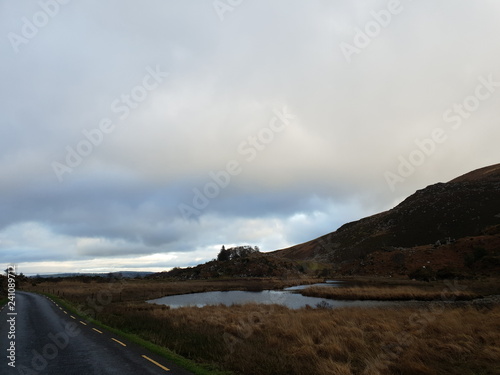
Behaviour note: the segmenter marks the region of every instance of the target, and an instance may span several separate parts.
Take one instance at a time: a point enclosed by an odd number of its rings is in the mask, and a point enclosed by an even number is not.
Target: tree
[[[220,252],[219,253],[217,259],[219,261],[226,261],[231,259],[231,254],[230,250],[226,250],[224,245],[223,245]]]
[[[254,247],[246,245],[244,246],[238,246],[227,249],[223,246],[218,256],[217,260],[222,261],[230,260],[238,258],[246,258],[251,254],[259,252],[259,248],[256,246]]]

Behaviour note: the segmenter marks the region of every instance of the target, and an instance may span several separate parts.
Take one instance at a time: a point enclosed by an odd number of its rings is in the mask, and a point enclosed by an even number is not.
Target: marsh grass
[[[339,288],[316,286],[312,286],[300,291],[302,295],[307,296],[331,299],[344,300],[375,300],[398,301],[416,300],[423,301],[436,301],[449,299],[458,300],[471,300],[480,296],[476,293],[464,290],[456,290],[451,293],[445,289],[425,290],[421,288],[405,286],[389,288],[385,287],[372,287],[368,286]]]
[[[113,302],[142,301],[173,295],[218,291],[242,290],[247,291],[260,291],[268,289],[282,289],[286,287],[302,284],[310,284],[321,282],[321,279],[311,278],[284,280],[276,278],[234,279],[221,279],[211,280],[170,281],[160,280],[122,279],[104,279],[100,282],[93,281],[88,283],[84,283],[80,281],[66,280],[60,281],[48,280],[36,285],[26,285],[23,289],[38,292],[50,293],[74,301],[84,302],[89,298],[95,298],[100,293],[111,294]]]
[[[324,375],[351,374],[374,375],[396,374],[400,375],[449,374],[480,375],[498,374],[497,366],[500,360],[500,306],[486,308],[462,307],[436,302],[422,302],[416,308],[355,308],[290,310],[282,306],[250,304],[230,306],[213,306],[170,309],[166,306],[144,303],[145,299],[167,295],[217,290],[247,290],[239,280],[231,281],[162,282],[139,280],[129,280],[124,283],[77,283],[66,281],[58,283],[41,283],[30,290],[53,289],[62,298],[75,306],[90,300],[99,303],[99,293],[106,289],[113,297],[96,308],[95,319],[105,325],[169,350],[191,360],[242,375],[299,375],[307,374]],[[421,298],[441,299],[442,284],[419,286],[388,286],[384,288],[354,287],[358,297],[363,290],[372,299],[374,294],[383,298],[414,299],[418,289]],[[271,289],[273,283],[280,284],[284,281],[248,282],[247,288],[263,287]],[[343,289],[346,294],[354,292],[348,288],[320,288],[331,292]]]
[[[176,352],[197,361],[213,363],[239,374],[315,374],[319,375],[344,374],[494,374],[496,366],[500,361],[500,308],[478,310],[472,307],[421,310],[411,309],[350,308],[330,310],[306,309],[292,310],[279,306],[250,304],[239,306],[209,306],[202,308],[191,308],[168,309],[163,306],[134,303],[112,305],[101,318],[106,324],[138,335],[158,345],[167,347]],[[386,348],[397,348],[387,354]]]

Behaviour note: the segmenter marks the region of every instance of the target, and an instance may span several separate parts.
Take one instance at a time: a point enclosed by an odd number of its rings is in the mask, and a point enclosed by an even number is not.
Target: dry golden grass
[[[108,283],[48,282],[23,288],[53,293],[82,307],[103,323],[140,336],[196,361],[213,364],[241,375],[301,375],[305,374],[324,375],[383,375],[388,374],[409,375],[440,374],[487,375],[499,374],[497,369],[500,359],[500,305],[489,308],[457,307],[439,302],[421,303],[421,308],[359,308],[290,310],[282,306],[249,304],[241,306],[209,306],[202,308],[169,309],[165,306],[143,303],[145,299],[154,298],[162,295],[217,290],[245,289],[245,280],[170,282],[129,280]],[[443,284],[428,287],[374,288],[357,288],[358,293],[363,289],[369,295],[387,293],[393,296],[414,295],[415,289],[427,296],[438,292],[440,301]],[[246,282],[246,289],[272,288],[272,283],[294,283],[277,280],[257,281]],[[340,291],[334,287],[327,291]]]
[[[298,310],[289,310],[284,307],[252,304],[240,306],[210,306],[203,308],[186,308],[170,310],[163,306],[125,303],[112,305],[100,318],[106,323],[124,330],[138,334],[156,343],[170,348],[181,354],[200,361],[215,363],[238,374],[282,374],[293,375],[313,374],[317,375],[346,374],[494,374],[496,366],[500,361],[500,308],[478,310],[474,308],[433,308],[419,310],[415,309],[362,309],[356,308],[329,310],[306,309]]]
[[[301,291],[301,294],[307,296],[332,299],[349,300],[405,300],[436,301],[434,300],[469,300],[478,297],[477,293],[461,290],[455,290],[451,292],[447,289],[427,290],[415,287],[408,287],[408,286],[392,288],[380,287],[354,287],[340,288],[316,286],[312,286]]]
[[[100,282],[92,281],[87,283],[69,280],[57,281],[49,279],[36,285],[27,284],[22,286],[24,290],[50,293],[73,300],[84,300],[89,296],[95,296],[99,293],[110,292],[113,296],[113,301],[142,301],[172,295],[216,291],[227,291],[234,290],[257,291],[269,289],[282,289],[286,287],[302,284],[310,284],[321,282],[323,279],[311,278],[284,280],[276,278],[231,279],[174,281],[131,279],[109,279],[103,278]]]

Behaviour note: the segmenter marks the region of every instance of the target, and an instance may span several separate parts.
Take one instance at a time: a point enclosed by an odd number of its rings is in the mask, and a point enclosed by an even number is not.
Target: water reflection
[[[258,292],[238,291],[219,291],[169,296],[147,301],[149,303],[168,305],[171,308],[177,308],[191,306],[201,307],[209,305],[217,305],[222,304],[228,306],[239,304],[251,303],[274,304],[283,305],[292,309],[298,309],[308,306],[315,307],[319,304],[324,307],[338,308],[339,307],[369,307],[383,305],[387,303],[379,301],[343,301],[312,297],[303,296],[292,291],[304,288],[293,287],[296,289],[290,289],[281,291],[267,290]],[[327,285],[334,286],[332,282]]]
[[[344,286],[344,281],[327,280],[323,283],[319,283],[306,285],[299,285],[291,287],[286,288],[283,290],[288,291],[301,290],[314,286],[324,286],[337,287]]]

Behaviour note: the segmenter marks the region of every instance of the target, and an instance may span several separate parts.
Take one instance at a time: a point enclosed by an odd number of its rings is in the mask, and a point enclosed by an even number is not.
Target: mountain
[[[125,278],[130,278],[145,277],[153,274],[153,272],[141,271],[119,271],[121,272],[101,273],[70,273],[48,274],[44,274],[40,275],[40,274],[29,276],[35,278],[65,278],[86,276],[87,277],[108,277],[112,276],[117,277],[117,276]]]
[[[287,259],[299,261],[307,260],[332,264],[337,270],[353,274],[374,273],[410,273],[426,266],[431,269],[433,262],[443,269],[473,269],[478,267],[496,270],[500,247],[500,163],[476,170],[445,183],[438,183],[417,191],[393,209],[344,225],[334,232],[301,244],[273,252],[272,254]],[[486,256],[492,264],[474,264]],[[370,271],[370,265],[375,265]]]

